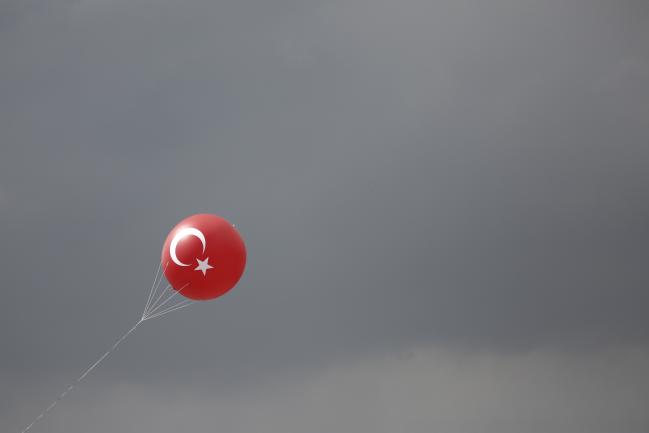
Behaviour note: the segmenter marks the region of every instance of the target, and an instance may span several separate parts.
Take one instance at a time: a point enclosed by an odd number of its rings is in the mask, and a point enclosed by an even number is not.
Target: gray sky
[[[140,317],[166,232],[180,219],[195,212],[215,212],[235,222],[246,239],[250,261],[243,279],[227,296],[143,325],[86,382],[33,431],[53,433],[220,431],[227,433],[410,433],[645,432],[649,427],[649,127],[649,6],[644,1],[556,0],[373,0],[247,0],[234,2],[149,0],[30,1],[6,0],[0,3],[0,196],[2,301],[0,308],[0,430],[18,432]]]

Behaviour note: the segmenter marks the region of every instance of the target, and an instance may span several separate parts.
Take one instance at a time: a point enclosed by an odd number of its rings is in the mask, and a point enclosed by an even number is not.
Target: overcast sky
[[[235,223],[246,239],[248,268],[239,285],[225,296],[144,324],[32,432],[63,433],[155,432],[292,433],[641,433],[649,430],[649,4],[643,0],[231,0],[1,0],[0,5],[0,285],[0,431],[18,433],[140,317],[167,232],[183,217],[198,212],[218,213]]]

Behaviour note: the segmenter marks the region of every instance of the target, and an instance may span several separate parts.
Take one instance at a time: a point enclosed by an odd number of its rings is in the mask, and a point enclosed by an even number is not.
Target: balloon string
[[[142,317],[145,317],[155,310],[160,306],[159,302],[165,295],[170,288],[171,290],[171,285],[167,285],[162,291],[157,298],[150,306],[145,312]]]
[[[63,399],[71,392],[95,369],[113,352],[117,349],[120,344],[144,321],[162,316],[193,304],[195,302],[191,300],[184,300],[180,302],[162,309],[162,307],[184,289],[188,284],[176,291],[159,304],[165,293],[172,286],[167,286],[157,297],[157,292],[160,286],[164,272],[160,275],[161,264],[160,262],[147,301],[143,315],[138,322],[115,342],[107,352],[106,352],[88,368],[70,385],[43,411],[20,433],[27,433],[36,424],[40,421]],[[168,266],[168,261],[164,269]]]
[[[78,384],[82,381],[122,343],[144,320],[142,317],[135,325],[114,343],[112,347],[87,369],[84,372],[81,376],[64,390],[54,401],[31,422],[21,433],[26,433],[37,423],[41,420],[63,399],[71,392],[75,389]],[[159,263],[149,295],[145,309],[145,313],[150,306],[153,299],[159,287],[162,280],[162,276],[160,273],[162,263]],[[168,264],[168,261],[165,268],[165,271]],[[160,274],[160,279],[157,278]]]
[[[158,297],[157,294],[159,288],[162,281],[163,276],[168,266],[169,262],[168,261],[165,265],[163,272],[163,275],[162,274],[156,284],[156,281],[158,272],[156,272],[156,278],[154,279],[154,283],[150,292],[149,297],[142,316],[143,317],[149,314],[149,313],[156,305],[163,296],[165,291],[171,287],[169,286],[165,287],[162,291]]]
[[[147,317],[159,311],[161,307],[162,307],[166,304],[177,295],[183,291],[189,284],[190,283],[187,283],[179,289],[177,290],[173,290],[173,293],[167,298],[162,302],[158,304],[154,307],[152,309],[145,317]],[[166,287],[170,289],[171,286]]]
[[[157,318],[172,312],[186,307],[191,305],[195,303],[195,301],[189,300],[185,300],[156,313],[153,313],[143,319],[146,320]]]
[[[157,291],[157,286],[161,283],[159,282],[158,281],[158,276],[160,272],[161,268],[162,262],[160,262],[157,268],[153,283],[152,284],[145,307],[144,311],[146,312],[147,311],[149,307],[155,291]],[[165,265],[165,269],[166,271],[166,267]]]
[[[154,316],[156,316],[161,313],[163,313],[169,310],[183,305],[186,304],[192,303],[193,301],[186,299],[178,302],[174,304],[168,306],[160,310],[153,312],[152,312],[146,316],[145,315],[145,320]]]
[[[79,383],[89,374],[104,360],[135,330],[144,320],[140,319],[134,326],[115,342],[111,348],[105,353],[68,387],[42,412],[20,433],[26,433],[37,423],[47,415],[56,405],[60,401],[67,396],[70,392],[74,390]]]

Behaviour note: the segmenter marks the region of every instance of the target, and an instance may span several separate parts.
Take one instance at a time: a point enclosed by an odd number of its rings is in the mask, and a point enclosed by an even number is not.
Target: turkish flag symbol
[[[235,227],[228,221],[218,216],[210,214],[197,214],[184,219],[174,227],[166,238],[162,251],[161,265],[164,270],[164,275],[172,287],[185,297],[196,300],[204,300],[213,299],[226,293],[235,286],[243,274],[246,262],[246,248],[241,236]]]

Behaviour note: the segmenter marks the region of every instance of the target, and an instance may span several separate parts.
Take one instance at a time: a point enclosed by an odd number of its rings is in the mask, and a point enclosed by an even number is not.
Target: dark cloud
[[[262,411],[255,386],[274,377],[286,378],[285,393],[332,365],[377,362],[383,357],[429,347],[466,351],[485,350],[500,355],[552,348],[569,369],[577,363],[568,353],[592,353],[596,364],[607,347],[647,346],[648,197],[649,9],[642,2],[558,1],[404,1],[175,3],[144,1],[62,2],[56,7],[4,7],[0,21],[0,217],[4,230],[0,261],[5,296],[2,304],[0,378],[16,397],[2,396],[3,417],[19,425],[68,379],[76,375],[139,317],[166,231],[187,214],[202,211],[218,213],[237,223],[249,247],[249,268],[239,287],[222,299],[143,326],[93,378],[88,395],[110,387],[109,401],[123,390],[109,385],[127,380],[125,394],[135,402],[162,392],[208,394]],[[82,397],[59,414],[59,431],[89,431],[84,420],[71,427]],[[586,407],[565,423],[546,430],[592,430]],[[367,414],[332,426],[332,430],[373,431]],[[528,418],[509,427],[495,421],[494,431],[541,431],[541,427],[522,428]],[[144,421],[127,418],[111,431],[146,427]],[[488,406],[484,417],[508,416],[506,408]],[[271,422],[274,430],[321,430]],[[231,418],[230,432],[249,425]],[[107,402],[101,416],[122,410]],[[448,422],[448,431],[473,429]],[[280,414],[296,401],[286,396]],[[572,397],[589,394],[579,385]],[[640,431],[641,417],[627,431]],[[332,384],[332,396],[347,391]],[[605,406],[615,398],[596,397]],[[624,417],[622,405],[611,416]]]

